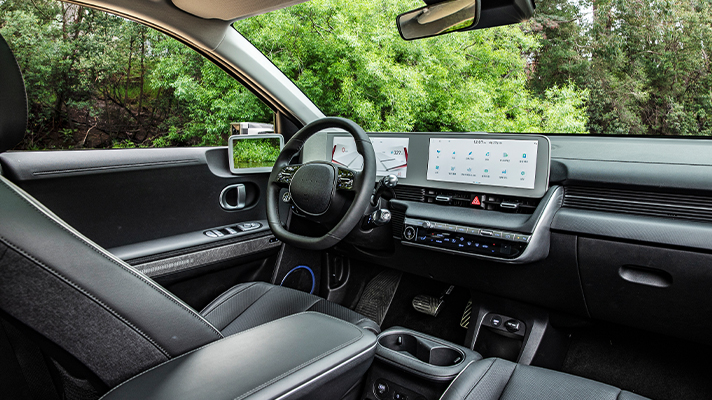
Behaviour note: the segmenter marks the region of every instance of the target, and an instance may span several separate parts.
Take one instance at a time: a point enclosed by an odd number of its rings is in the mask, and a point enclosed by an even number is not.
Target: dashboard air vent
[[[425,196],[425,189],[421,187],[401,185],[395,187],[396,198],[400,200],[413,201],[420,202],[424,202]]]
[[[701,196],[670,193],[662,193],[642,191],[580,187],[571,186],[565,188],[565,193],[563,207],[650,216],[712,222],[712,198]]]
[[[539,199],[521,198],[497,195],[444,189],[428,188],[404,185],[399,185],[395,187],[396,199],[410,201],[460,207],[480,209],[504,212],[532,214],[539,203]]]

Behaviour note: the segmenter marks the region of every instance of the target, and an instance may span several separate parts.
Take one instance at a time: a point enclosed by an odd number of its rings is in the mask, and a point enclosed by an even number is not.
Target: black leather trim
[[[380,332],[379,326],[369,319],[347,308],[314,295],[292,289],[261,282],[253,282],[236,285],[219,296],[201,311],[201,315],[217,328],[223,335],[228,336],[292,314],[308,311],[319,312],[345,321],[376,333]]]
[[[495,358],[491,358],[469,364],[447,389],[440,400],[567,400],[571,399],[584,400],[615,400],[619,399],[640,400],[645,400],[645,398],[612,386],[575,376],[551,370],[511,362]]]
[[[339,398],[357,381],[373,359],[375,348],[375,335],[351,324],[323,314],[312,312],[305,312],[279,319],[210,344],[155,367],[119,385],[101,398],[110,400],[139,398],[164,399],[248,399]]]
[[[7,43],[4,38],[0,36],[0,146],[0,153],[13,148],[21,142],[25,133],[27,124],[27,100],[23,78],[19,67]]]

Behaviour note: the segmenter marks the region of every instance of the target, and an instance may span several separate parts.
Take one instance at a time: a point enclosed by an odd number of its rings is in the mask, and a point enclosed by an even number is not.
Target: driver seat
[[[67,357],[58,357],[78,364],[94,378],[108,387],[112,387],[141,372],[206,344],[289,315],[306,311],[320,312],[378,333],[380,328],[376,323],[346,308],[310,294],[261,282],[255,282],[237,285],[220,296],[199,313],[142,273],[97,245],[67,224],[27,193],[2,176],[0,168],[0,317]],[[13,147],[22,140],[27,124],[27,101],[21,72],[5,40],[0,36],[0,153]]]

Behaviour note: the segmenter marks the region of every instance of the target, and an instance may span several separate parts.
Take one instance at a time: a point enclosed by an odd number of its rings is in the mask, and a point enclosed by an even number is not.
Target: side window
[[[28,129],[23,143],[16,148],[27,150],[227,145],[231,122],[252,122],[271,123],[272,113],[259,99],[214,64],[181,43],[161,33],[134,22],[98,11],[55,1],[6,0],[0,3],[0,32],[15,54],[25,79],[29,110]]]

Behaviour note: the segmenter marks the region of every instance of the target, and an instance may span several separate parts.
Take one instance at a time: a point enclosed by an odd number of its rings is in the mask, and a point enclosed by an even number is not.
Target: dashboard
[[[549,230],[544,228],[550,221],[560,202],[562,192],[548,186],[551,158],[551,143],[547,137],[539,135],[505,135],[474,133],[452,133],[442,134],[418,133],[404,134],[370,134],[377,160],[377,176],[395,175],[400,179],[389,208],[393,216],[393,236],[404,245],[471,257],[513,264],[537,261],[547,256],[549,247]],[[349,136],[329,133],[322,157],[345,167],[360,171],[364,161],[356,150],[354,140]]]
[[[400,184],[424,187],[483,192],[488,194],[540,198],[548,191],[551,144],[547,137],[539,135],[505,135],[466,133],[433,134],[429,133],[412,133],[406,134],[387,133],[370,135],[377,159],[377,176],[393,174],[399,178]],[[341,134],[331,133],[327,137],[323,153],[310,159],[330,160],[335,163],[357,170],[362,168],[363,160],[357,152],[352,138]]]

